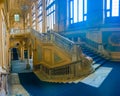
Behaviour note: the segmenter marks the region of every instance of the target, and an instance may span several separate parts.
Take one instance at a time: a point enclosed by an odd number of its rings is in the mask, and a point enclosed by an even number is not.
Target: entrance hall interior
[[[120,0],[0,0],[0,96],[120,96],[120,75],[119,77],[120,71]]]

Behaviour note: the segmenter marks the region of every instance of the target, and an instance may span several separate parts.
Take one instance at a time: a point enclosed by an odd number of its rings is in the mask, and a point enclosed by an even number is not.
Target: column
[[[24,59],[24,48],[25,47],[21,46],[21,61],[25,60]]]
[[[28,45],[27,52],[27,60],[26,69],[30,69],[29,56],[30,58],[29,53],[29,47]]]
[[[72,57],[72,61],[76,61],[77,59],[77,45],[75,43],[73,46],[73,50],[72,54],[73,52]]]
[[[2,39],[2,16],[0,11],[0,53],[2,53],[2,41],[1,43]],[[2,66],[2,55],[0,55],[0,66]],[[0,9],[1,11],[2,4],[0,4]]]
[[[9,56],[8,59],[8,65],[10,71],[11,68],[11,59],[12,61],[11,54],[11,49],[7,50],[9,51],[8,56]]]

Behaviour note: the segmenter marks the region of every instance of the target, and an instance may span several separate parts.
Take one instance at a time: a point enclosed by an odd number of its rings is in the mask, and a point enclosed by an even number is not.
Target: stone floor
[[[9,91],[8,96],[31,96],[29,94],[23,87],[20,83],[19,78],[17,73],[11,73],[8,77],[9,81],[8,85],[9,84],[8,86],[10,87],[8,87]]]

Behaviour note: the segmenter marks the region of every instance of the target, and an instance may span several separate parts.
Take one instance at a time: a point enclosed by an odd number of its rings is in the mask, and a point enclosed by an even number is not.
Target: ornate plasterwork
[[[111,44],[113,46],[120,46],[120,33],[112,33],[108,40],[109,40],[109,44]]]

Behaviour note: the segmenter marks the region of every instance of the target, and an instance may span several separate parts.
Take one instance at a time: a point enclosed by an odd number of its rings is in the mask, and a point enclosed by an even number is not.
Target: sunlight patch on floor
[[[112,68],[104,67],[102,67],[97,70],[92,74],[85,78],[86,79],[81,80],[81,82],[94,87],[99,87],[107,77],[110,73],[112,70]]]
[[[31,96],[29,94],[20,83],[19,77],[17,73],[12,73],[11,75],[10,73],[9,80],[9,91],[8,96]]]

